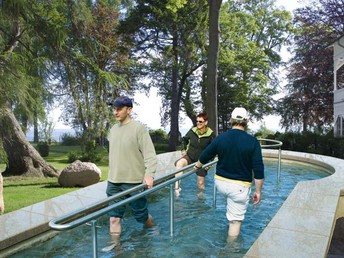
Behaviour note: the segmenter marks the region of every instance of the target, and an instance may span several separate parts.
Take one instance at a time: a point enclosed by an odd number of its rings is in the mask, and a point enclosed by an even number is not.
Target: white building
[[[334,92],[333,90],[334,98],[334,136],[339,137],[344,137],[344,82],[339,82],[338,84],[337,77],[337,73],[340,68],[344,65],[344,36],[342,36],[328,47],[333,47],[334,51],[333,60],[334,58]]]

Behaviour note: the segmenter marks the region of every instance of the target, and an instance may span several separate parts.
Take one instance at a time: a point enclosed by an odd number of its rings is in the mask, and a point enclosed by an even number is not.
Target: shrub
[[[45,157],[49,156],[49,150],[50,150],[48,142],[39,142],[37,145],[38,150],[39,154],[43,157]]]
[[[154,144],[164,144],[168,143],[168,136],[165,131],[161,129],[156,129],[158,130],[150,130],[149,133],[151,137]]]
[[[61,140],[61,145],[68,146],[73,146],[80,145],[81,143],[81,137],[79,136],[71,135],[73,134],[64,133],[63,135],[62,133]]]
[[[3,145],[0,139],[0,163],[5,163],[6,165],[8,161],[6,152],[5,151],[3,147]]]
[[[168,144],[154,144],[155,150],[157,154],[168,152]]]
[[[78,160],[79,154],[76,152],[69,152],[68,155],[68,161],[69,163],[73,163],[74,161]]]
[[[275,134],[277,140],[281,141],[283,143],[282,148],[283,150],[287,150],[303,152],[325,155],[340,158],[344,158],[344,138],[336,138],[333,136],[333,132],[329,132],[329,133],[325,135],[312,132],[297,133],[295,132],[287,132],[285,133],[281,133]]]
[[[81,145],[82,151],[80,158],[81,161],[90,162],[97,162],[101,160],[101,154],[100,156],[97,152],[97,144],[95,140],[91,140],[87,141]]]

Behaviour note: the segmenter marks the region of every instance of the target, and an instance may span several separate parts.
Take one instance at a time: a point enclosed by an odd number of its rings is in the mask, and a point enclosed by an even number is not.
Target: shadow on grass
[[[9,187],[18,187],[33,186],[37,186],[42,185],[43,187],[41,188],[49,187],[51,185],[55,185],[60,187],[61,186],[57,183],[42,182],[40,183],[15,183],[11,184],[10,182],[10,184],[6,183],[4,186],[4,188]]]
[[[63,187],[58,184],[49,184],[51,185],[46,185],[41,188],[51,188],[49,189],[53,188],[70,189],[76,189],[76,190],[84,187],[80,186],[79,188],[78,186],[72,187]]]

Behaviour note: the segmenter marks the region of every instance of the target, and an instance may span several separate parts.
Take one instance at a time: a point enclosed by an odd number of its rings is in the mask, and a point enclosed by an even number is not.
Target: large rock
[[[61,174],[59,175],[58,182],[61,186],[65,187],[69,187],[82,186],[82,187],[91,185],[99,182],[101,177],[101,171],[94,163],[88,162],[82,162],[78,160],[77,160],[70,165],[62,170]]]

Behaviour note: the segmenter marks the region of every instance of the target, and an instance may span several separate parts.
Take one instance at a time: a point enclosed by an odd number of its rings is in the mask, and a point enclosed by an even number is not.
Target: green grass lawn
[[[14,176],[12,177],[4,177],[4,191],[5,213],[7,213],[51,198],[77,190],[79,187],[66,188],[59,185],[57,178],[44,178],[22,177]],[[50,148],[49,156],[45,158],[48,163],[58,169],[61,170],[69,165],[68,158],[68,153],[72,151],[79,152],[81,147],[77,146],[64,146],[57,144],[52,144]],[[104,148],[99,148],[98,153],[100,153],[103,158],[100,162],[95,164],[102,170],[101,181],[106,180],[108,172],[108,151]],[[0,171],[5,171],[5,164],[0,164]]]
[[[20,209],[33,204],[59,196],[79,189],[79,187],[68,188],[62,187],[58,184],[58,178],[44,178],[22,177],[15,176],[17,177],[4,177],[4,191],[5,213]],[[68,152],[81,152],[80,146],[63,146],[59,144],[53,144],[50,147],[49,157],[44,158],[47,162],[49,164],[60,170],[62,170],[70,164],[68,161]],[[106,148],[99,147],[97,151],[102,156],[102,160],[96,164],[102,171],[101,181],[107,180],[108,170],[108,153]],[[156,146],[156,153],[162,153],[166,150],[166,146],[159,146]],[[6,166],[4,164],[0,164],[0,171],[4,171]]]

